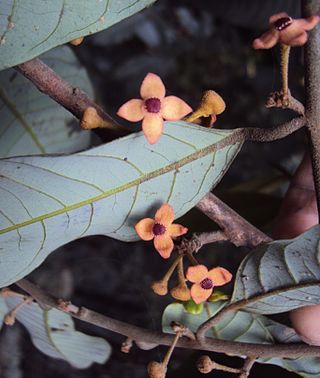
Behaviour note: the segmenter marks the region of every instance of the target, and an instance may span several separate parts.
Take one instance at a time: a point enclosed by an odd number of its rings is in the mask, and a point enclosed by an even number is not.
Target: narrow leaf
[[[248,303],[244,308],[248,311],[263,314],[274,314],[289,311],[301,307],[320,303],[320,257],[319,253],[320,227],[319,224],[298,237],[291,240],[279,240],[260,246],[250,253],[243,261],[238,270],[235,282],[235,286],[231,302],[235,302],[243,299],[247,299]]]
[[[156,0],[99,0],[94,1],[82,0],[26,0],[22,1],[8,0],[1,3],[0,24],[0,70],[16,65],[33,58],[57,46],[68,42],[74,39],[101,31],[138,12]]]
[[[73,366],[80,369],[88,368],[92,363],[96,362],[102,364],[106,362],[109,357],[111,352],[111,348],[108,342],[101,338],[90,336],[75,330],[73,321],[70,315],[54,309],[43,311],[37,303],[31,303],[23,306],[17,313],[16,319],[26,327],[31,337],[33,344],[42,352],[50,357],[62,359],[68,362]],[[10,297],[5,299],[6,304],[10,310],[20,303],[22,299]]]
[[[217,184],[240,149],[240,144],[231,145],[216,151],[215,143],[233,134],[234,131],[216,131],[193,125],[181,121],[165,123],[165,132],[158,143],[152,146],[147,143],[141,132],[117,140],[87,151],[68,156],[51,156],[17,157],[0,160],[0,245],[1,251],[0,274],[0,287],[8,285],[31,272],[56,248],[75,239],[89,235],[101,234],[125,241],[134,241],[139,239],[133,227],[142,218],[154,215],[155,210],[163,203],[170,203],[174,208],[176,217],[180,217],[193,207],[211,188]]]
[[[50,153],[69,153],[79,151],[88,147],[90,143],[90,132],[80,130],[78,122],[69,112],[41,92],[28,80],[11,68],[0,73],[0,157],[4,157]],[[93,90],[86,72],[80,65],[71,49],[65,46],[54,49],[42,56],[43,61],[63,78],[76,87],[79,86],[91,96],[93,95]]]
[[[302,342],[293,329],[271,320],[266,317],[242,311],[239,311],[234,314],[230,314],[225,317],[212,329],[207,332],[207,337],[224,340],[262,344],[289,343],[297,343]],[[162,323],[163,332],[169,333],[173,333],[170,323],[176,321],[183,324],[188,327],[191,331],[195,332],[200,325],[220,310],[225,304],[225,302],[209,303],[207,309],[203,309],[202,313],[196,315],[187,313],[182,304],[174,303],[167,306],[163,314]],[[293,359],[285,358],[270,358],[258,359],[257,362],[277,365],[307,378],[314,378],[320,376],[320,358],[309,358],[302,358]]]

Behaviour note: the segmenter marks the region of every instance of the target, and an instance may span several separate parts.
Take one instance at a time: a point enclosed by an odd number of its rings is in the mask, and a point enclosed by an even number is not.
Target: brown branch
[[[312,165],[316,192],[319,220],[320,222],[320,68],[319,64],[320,58],[320,27],[319,24],[316,28],[310,31],[308,42],[305,46],[304,52],[305,60],[305,83],[306,105],[306,125],[309,131],[309,139],[311,147]],[[304,0],[302,3],[302,12],[304,17],[319,14],[320,10],[320,4],[318,0]]]
[[[76,117],[81,120],[85,110],[90,107],[95,108],[98,114],[103,120],[104,127],[110,130],[114,134],[118,136],[128,133],[125,128],[116,123],[100,106],[93,102],[84,91],[79,88],[73,86],[62,78],[43,62],[37,58],[21,64],[15,67],[16,70],[21,73],[27,78],[42,92],[49,96],[55,101],[69,111]]]
[[[237,246],[246,246],[252,248],[262,243],[271,241],[272,239],[252,225],[219,199],[213,193],[209,193],[195,206],[220,226],[225,234],[231,242]]]
[[[190,254],[197,253],[200,249],[204,245],[220,241],[224,241],[229,240],[227,235],[222,231],[210,231],[212,232],[207,232],[195,233],[190,236],[192,237],[184,237],[175,245],[175,249],[178,254],[182,254],[186,255]]]
[[[15,284],[25,291],[41,304],[58,309],[67,313],[76,318],[89,323],[116,333],[119,333],[136,341],[152,345],[171,345],[175,336],[145,329],[111,318],[88,309],[84,307],[78,307],[68,302],[60,301],[47,294],[37,286],[26,280],[22,279]],[[258,356],[262,358],[275,357],[279,357],[296,358],[304,356],[313,357],[320,356],[320,348],[303,344],[275,344],[269,345],[237,342],[221,340],[216,340],[211,338],[205,339],[205,343],[201,344],[197,341],[186,338],[181,338],[177,344],[177,347],[202,350],[212,351],[256,358]]]

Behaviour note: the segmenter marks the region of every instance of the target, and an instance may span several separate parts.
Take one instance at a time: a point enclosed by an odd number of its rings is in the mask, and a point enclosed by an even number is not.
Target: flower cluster
[[[161,280],[153,284],[153,288],[156,293],[160,295],[165,295],[168,291],[167,287],[168,281],[175,267],[180,264],[179,285],[171,291],[171,295],[178,300],[187,300],[191,297],[197,305],[205,301],[211,296],[214,287],[223,285],[229,282],[232,278],[232,274],[224,268],[218,267],[209,270],[203,265],[192,266],[188,268],[186,276],[188,280],[193,284],[189,295],[189,290],[184,282],[185,280],[182,271],[182,255],[174,264],[174,268],[170,268],[168,274]],[[189,229],[179,224],[173,224],[174,218],[174,209],[168,204],[163,204],[157,211],[154,218],[145,218],[141,220],[135,225],[135,229],[140,238],[147,241],[153,240],[155,248],[164,259],[169,259],[174,247],[173,238],[186,234]]]

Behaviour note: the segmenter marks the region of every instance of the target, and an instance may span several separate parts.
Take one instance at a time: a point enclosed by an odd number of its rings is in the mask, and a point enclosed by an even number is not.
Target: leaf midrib
[[[15,105],[9,98],[1,87],[0,88],[0,98],[11,112],[14,116],[19,122],[25,131],[30,136],[34,143],[42,154],[46,153],[44,146],[41,143],[39,139],[32,129],[32,128],[18,110]]]
[[[157,169],[138,178],[120,186],[104,192],[87,200],[82,201],[42,215],[0,230],[0,234],[3,234],[44,220],[79,208],[93,203],[141,184],[152,179],[174,170],[176,170],[185,165],[210,154],[216,151],[219,143],[220,142],[233,136],[231,134],[223,139],[197,151],[179,160],[164,167]],[[240,143],[235,144],[240,147]]]

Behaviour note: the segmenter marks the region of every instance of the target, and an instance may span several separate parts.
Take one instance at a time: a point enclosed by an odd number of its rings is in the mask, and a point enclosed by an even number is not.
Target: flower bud
[[[209,356],[205,355],[201,357],[200,357],[198,361],[197,366],[198,369],[201,373],[206,374],[210,373],[212,370],[212,362]]]
[[[152,283],[151,287],[154,292],[159,295],[163,296],[167,294],[168,292],[168,281],[164,280],[159,280],[161,281],[156,281]]]
[[[190,295],[190,291],[188,287],[184,284],[180,284],[170,290],[170,293],[173,298],[184,302],[190,300],[191,296]]]
[[[163,364],[155,361],[153,361],[148,364],[148,373],[150,378],[165,378],[167,369]]]

